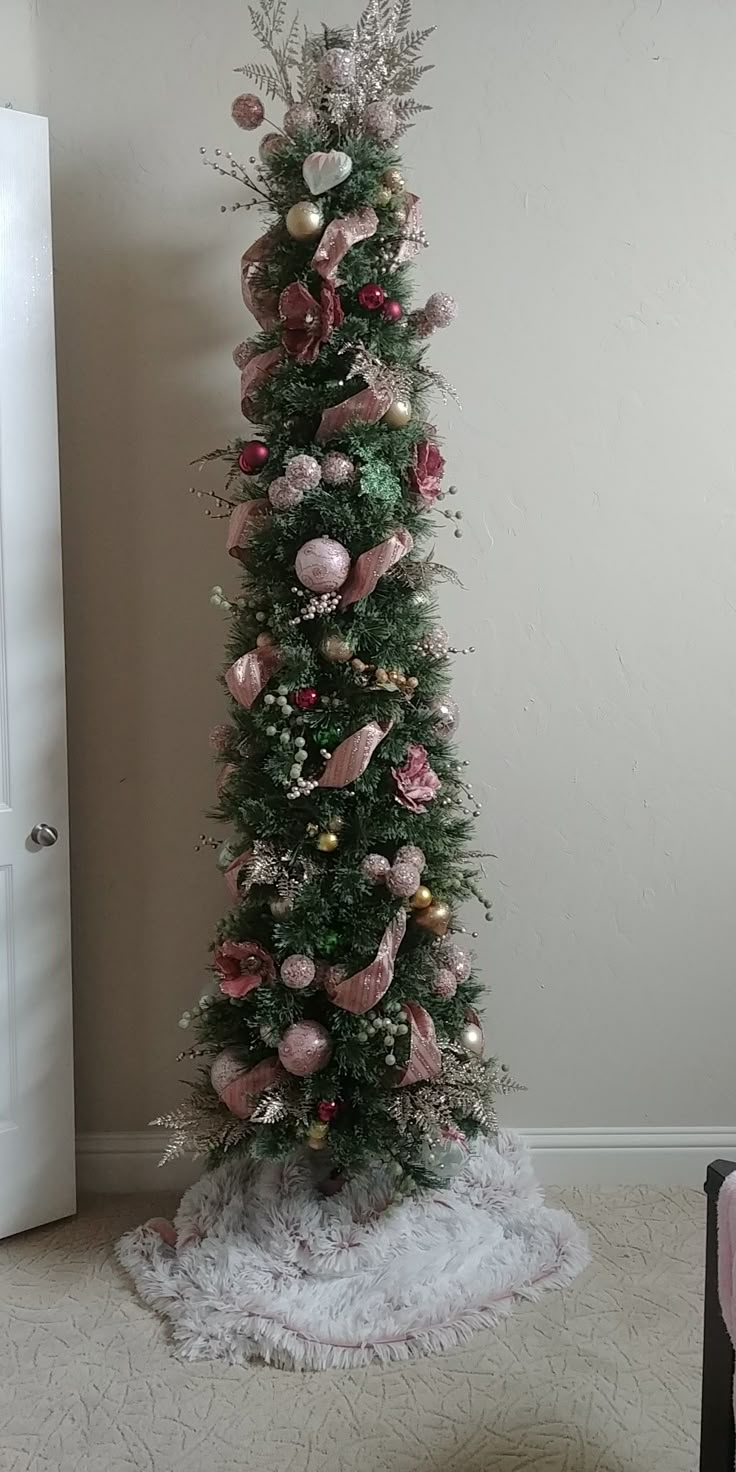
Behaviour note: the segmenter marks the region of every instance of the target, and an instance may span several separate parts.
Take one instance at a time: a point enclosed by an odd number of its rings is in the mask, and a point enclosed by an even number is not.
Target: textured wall
[[[463,0],[418,0],[418,19],[439,24],[425,97],[435,108],[407,140],[407,173],[425,201],[431,248],[419,263],[420,288],[456,291],[464,311],[456,327],[435,340],[435,363],[459,388],[465,411],[438,411],[467,523],[463,541],[440,532],[439,555],[456,563],[467,589],[444,594],[445,619],[454,641],[478,647],[456,670],[464,740],[484,804],[481,831],[497,918],[477,943],[489,984],[491,1035],[530,1091],[508,1103],[506,1117],[531,1125],[727,1124],[731,1120],[736,934],[733,877],[736,621],[734,482],[736,151],[733,99],[736,9],[711,0]],[[187,494],[190,458],[240,429],[231,348],[248,329],[238,292],[238,257],[257,220],[217,213],[229,190],[199,165],[198,144],[238,146],[226,111],[250,44],[242,0],[38,1],[39,73],[53,144],[73,820],[78,1091],[82,1129],[135,1129],[168,1103],[176,1089],[177,1012],[196,996],[212,922],[224,898],[208,857],[192,852],[213,787],[205,734],[218,713],[219,620],[206,603],[212,581],[228,582],[221,535]],[[301,14],[312,23],[353,17],[337,0],[306,0]]]

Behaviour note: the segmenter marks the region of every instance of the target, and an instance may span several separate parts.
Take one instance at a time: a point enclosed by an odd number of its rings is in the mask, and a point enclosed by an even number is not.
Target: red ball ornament
[[[334,1117],[338,1111],[338,1104],[333,1100],[323,1100],[318,1105],[317,1111],[319,1119],[323,1122],[330,1122]]]
[[[291,704],[300,710],[306,710],[311,708],[318,702],[318,693],[316,689],[312,687],[305,687],[294,692],[289,696]]]
[[[238,464],[244,474],[252,474],[263,468],[268,461],[270,452],[267,444],[260,440],[253,440],[245,443],[238,457]]]
[[[390,322],[396,322],[401,319],[403,312],[401,305],[398,301],[392,299],[384,302],[382,314],[385,319]]]
[[[358,301],[361,307],[369,311],[377,311],[383,308],[386,298],[384,289],[378,283],[367,283],[360,288],[357,294]]]

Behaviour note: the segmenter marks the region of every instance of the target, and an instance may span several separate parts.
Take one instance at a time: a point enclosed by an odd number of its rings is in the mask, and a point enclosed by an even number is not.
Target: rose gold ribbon
[[[285,1076],[277,1055],[263,1060],[250,1069],[239,1074],[223,1089],[219,1096],[230,1112],[242,1119],[248,1119],[256,1107],[260,1094]]]
[[[249,864],[252,858],[252,851],[246,851],[236,858],[224,871],[224,878],[229,892],[233,900],[237,901],[239,897],[239,885],[238,881],[240,871]]]
[[[393,979],[395,958],[406,930],[407,919],[406,911],[402,909],[396,915],[384,932],[375,959],[365,968],[351,976],[331,984],[328,979],[326,990],[335,1005],[355,1015],[364,1014],[383,997],[389,988]]]
[[[250,708],[260,692],[279,668],[282,660],[281,652],[274,646],[264,645],[249,651],[237,659],[225,674],[225,683],[232,697],[245,709]]]
[[[370,424],[378,422],[387,411],[394,397],[394,393],[389,385],[379,383],[371,387],[367,387],[342,402],[323,411],[316,435],[317,442],[322,442],[341,432],[348,425],[355,422]]]
[[[404,1009],[409,1020],[410,1038],[410,1050],[407,1064],[396,1085],[402,1087],[434,1077],[441,1071],[441,1055],[436,1039],[434,1024],[430,1015],[419,1003],[404,1003]]]
[[[233,557],[242,558],[249,544],[252,535],[262,521],[270,513],[270,505],[265,497],[236,504],[229,516],[226,550]]]
[[[372,593],[381,577],[413,548],[413,538],[405,528],[398,528],[388,539],[363,553],[355,560],[342,591],[340,607],[344,608],[361,600]]]
[[[403,227],[403,238],[395,257],[396,264],[401,265],[411,261],[421,249],[421,242],[420,235],[422,224],[421,202],[418,196],[407,191],[404,197],[408,202],[407,212]]]
[[[392,727],[393,721],[371,721],[356,731],[339,744],[327,762],[325,769],[317,785],[323,788],[341,788],[347,786],[365,772],[377,747]]]
[[[337,269],[349,249],[357,243],[374,235],[378,227],[378,217],[372,206],[365,206],[344,217],[337,218],[326,227],[312,260],[312,268],[325,279],[336,280]]]
[[[281,357],[281,348],[277,347],[251,357],[241,371],[241,407],[244,417],[251,419],[257,417],[254,402],[254,397],[280,361]]]
[[[241,285],[244,304],[255,318],[262,330],[269,331],[278,323],[277,293],[266,288],[257,286],[254,279],[257,275],[258,266],[270,255],[273,245],[272,236],[268,232],[255,241],[244,253],[241,260]]]

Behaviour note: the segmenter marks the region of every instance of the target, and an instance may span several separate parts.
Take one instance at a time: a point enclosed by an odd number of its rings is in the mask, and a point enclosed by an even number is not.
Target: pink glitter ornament
[[[457,315],[457,303],[453,297],[445,293],[437,292],[430,296],[424,308],[424,316],[431,328],[443,328],[451,324]]]
[[[402,861],[393,864],[386,876],[386,884],[390,893],[397,897],[407,898],[414,894],[419,887],[421,879],[420,870],[413,865]]]
[[[461,946],[454,942],[446,942],[440,949],[440,959],[443,966],[451,971],[459,982],[464,982],[469,978],[472,968],[471,957]]]
[[[289,141],[283,134],[275,132],[270,132],[264,136],[259,145],[259,156],[262,164],[269,165],[276,155],[288,146]]]
[[[295,561],[295,571],[300,582],[311,591],[319,594],[333,592],[342,587],[348,576],[350,569],[350,556],[346,548],[339,542],[327,537],[311,539],[301,547],[297,553]]]
[[[304,493],[315,488],[320,483],[321,471],[319,463],[313,456],[306,454],[301,454],[291,458],[286,464],[284,474],[289,486]]]
[[[454,996],[457,990],[458,981],[451,970],[444,968],[438,971],[431,984],[432,991],[438,996],[444,998],[450,998]]]
[[[391,867],[389,860],[381,854],[375,853],[366,856],[361,863],[361,871],[364,877],[372,884],[384,883]]]
[[[364,131],[371,136],[381,141],[387,141],[394,137],[397,127],[397,114],[389,102],[375,101],[368,104],[362,114],[361,123]]]
[[[291,510],[302,502],[304,494],[303,490],[291,485],[283,475],[272,482],[268,490],[268,500],[275,510]]]
[[[322,479],[326,484],[338,485],[350,482],[353,478],[355,466],[348,456],[336,451],[327,453],[322,464]]]
[[[256,94],[242,94],[233,101],[231,109],[232,118],[240,128],[250,131],[259,127],[262,123],[265,115],[263,103]]]
[[[300,102],[291,106],[284,115],[283,126],[286,133],[293,139],[301,132],[313,130],[317,126],[318,118],[315,110],[308,102]]]
[[[315,976],[315,966],[311,958],[300,954],[295,954],[288,957],[281,963],[280,970],[281,979],[288,988],[295,989],[302,989],[308,987],[313,983]]]
[[[444,739],[448,739],[456,734],[459,723],[459,708],[453,700],[442,696],[437,696],[430,701],[429,707],[434,714],[434,729],[436,734]]]
[[[411,865],[421,873],[426,866],[426,858],[424,853],[418,846],[412,845],[406,845],[399,849],[395,855],[394,866],[399,863],[407,863]]]
[[[326,86],[336,89],[344,89],[350,86],[355,77],[356,62],[354,53],[346,48],[336,47],[331,47],[325,53],[318,64],[317,70],[320,78]]]
[[[225,753],[229,745],[231,734],[231,727],[223,723],[214,726],[211,730],[208,737],[210,748],[219,754]]]
[[[283,1066],[289,1073],[301,1077],[306,1077],[324,1068],[331,1058],[333,1047],[329,1032],[321,1023],[313,1020],[304,1020],[289,1026],[278,1044],[278,1056]]]

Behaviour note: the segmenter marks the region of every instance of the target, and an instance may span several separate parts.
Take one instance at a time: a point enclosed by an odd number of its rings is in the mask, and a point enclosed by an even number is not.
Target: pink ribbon
[[[312,268],[326,280],[336,280],[337,269],[349,249],[357,243],[374,235],[378,227],[378,217],[372,206],[365,206],[350,214],[333,220],[326,228],[311,262]]]
[[[389,988],[393,979],[395,959],[406,930],[407,919],[406,911],[402,909],[396,915],[384,932],[375,959],[365,968],[351,976],[333,983],[328,980],[325,989],[335,1005],[353,1014],[358,1015],[365,1013],[383,997]]]
[[[232,697],[245,709],[250,708],[260,692],[280,667],[282,659],[281,652],[274,645],[264,645],[247,652],[236,660],[225,674],[225,683]]]
[[[402,1087],[434,1077],[441,1071],[441,1055],[436,1039],[434,1024],[430,1015],[419,1003],[404,1003],[404,1009],[409,1020],[410,1038],[410,1048],[408,1062],[395,1086]]]
[[[269,514],[270,508],[268,499],[262,498],[236,504],[229,516],[226,550],[233,557],[242,558],[249,544],[252,535],[264,518]]]
[[[399,527],[388,539],[363,553],[355,560],[342,591],[340,607],[344,608],[361,600],[372,593],[381,577],[413,548],[413,538],[409,531]]]
[[[372,721],[360,728],[339,744],[328,761],[317,785],[322,788],[341,788],[348,785],[364,773],[368,766],[375,750],[391,729],[393,722],[389,720],[384,722]]]
[[[273,244],[271,234],[267,233],[255,241],[244,253],[241,260],[241,283],[243,300],[246,307],[255,318],[262,330],[269,331],[278,323],[278,292],[256,285],[254,279],[257,274],[258,266],[270,255]]]
[[[322,442],[338,434],[348,425],[355,422],[370,424],[378,422],[387,411],[394,398],[394,392],[388,384],[379,384],[367,387],[342,402],[323,411],[316,435],[317,442]]]
[[[274,1055],[261,1061],[249,1070],[240,1073],[219,1092],[219,1096],[230,1112],[242,1119],[248,1119],[256,1107],[260,1094],[267,1088],[272,1086],[285,1076],[277,1056]]]
[[[251,357],[241,369],[241,407],[244,417],[252,420],[257,417],[254,402],[254,398],[264,383],[277,366],[281,358],[281,348],[277,347]]]
[[[239,884],[238,882],[240,870],[244,867],[251,861],[252,855],[251,851],[246,851],[236,858],[224,871],[224,877],[229,893],[234,901],[239,900]]]
[[[395,257],[395,264],[401,265],[411,261],[421,249],[421,241],[419,237],[422,225],[421,202],[418,196],[406,191],[404,197],[408,202],[406,217],[403,227],[403,238]]]

